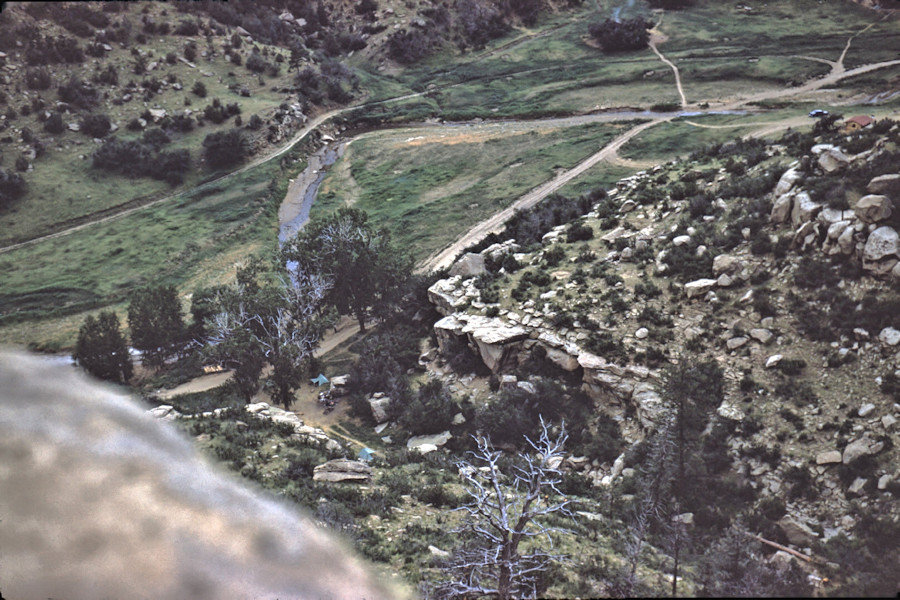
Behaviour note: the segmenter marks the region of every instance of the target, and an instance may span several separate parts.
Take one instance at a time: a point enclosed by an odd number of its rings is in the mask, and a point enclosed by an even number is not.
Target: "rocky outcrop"
[[[450,315],[466,304],[468,300],[464,293],[459,293],[457,285],[461,278],[458,276],[447,279],[442,279],[434,283],[427,291],[428,299],[442,315]]]
[[[371,481],[373,473],[373,468],[362,462],[346,459],[334,459],[315,467],[313,471],[313,480],[327,482],[348,482],[365,483]]]
[[[271,406],[266,401],[247,405],[245,409],[248,413],[256,415],[257,417],[270,419],[274,422],[290,425],[294,430],[293,438],[298,439],[324,443],[327,449],[336,451],[343,449],[340,443],[328,437],[322,429],[305,425],[298,415],[275,406]]]

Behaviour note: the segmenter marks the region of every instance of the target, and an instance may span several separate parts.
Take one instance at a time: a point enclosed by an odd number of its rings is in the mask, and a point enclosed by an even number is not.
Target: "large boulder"
[[[373,469],[363,462],[346,459],[334,459],[315,467],[313,471],[313,481],[336,482],[354,482],[363,483],[371,481],[373,473]]]
[[[795,168],[791,168],[784,172],[776,186],[774,192],[775,197],[779,197],[791,191],[794,185],[803,175]]]
[[[433,435],[416,436],[409,439],[407,443],[407,448],[410,450],[415,450],[425,446],[430,446],[439,447],[444,445],[452,438],[452,434],[448,430],[441,433]]]
[[[849,158],[839,150],[835,148],[824,150],[819,156],[818,161],[819,166],[827,173],[832,173],[846,168],[850,162]]]
[[[716,286],[716,279],[705,279],[707,278],[693,281],[685,284],[684,287],[685,292],[688,298],[692,298],[704,295]]]
[[[373,397],[369,398],[368,400],[372,413],[373,417],[378,424],[384,423],[389,420],[388,409],[391,403],[391,398],[382,396],[377,398]]]
[[[770,217],[771,222],[775,224],[781,224],[786,223],[792,211],[793,193],[787,193],[777,197],[773,205]]]
[[[888,219],[892,213],[892,205],[891,201],[887,196],[870,194],[862,197],[858,201],[854,212],[864,223],[876,223]]]
[[[867,186],[867,191],[871,194],[889,194],[900,188],[900,174],[886,174],[878,176],[872,179]]]
[[[863,256],[864,261],[869,262],[879,261],[886,257],[893,257],[900,256],[900,236],[893,228],[886,226],[882,226],[873,231],[869,236],[864,247]]]
[[[791,217],[792,225],[796,228],[803,224],[813,220],[822,208],[821,204],[814,202],[806,192],[799,192],[794,199],[793,206],[791,213]]]
[[[807,547],[817,539],[817,535],[807,524],[792,516],[788,515],[776,522],[790,543],[796,546]]]
[[[529,334],[527,330],[521,327],[508,324],[498,318],[486,317],[478,315],[465,315],[466,322],[462,330],[463,333],[467,334],[477,349],[484,363],[492,372],[497,373],[509,367],[514,367],[516,362],[515,356],[518,352],[520,346],[519,342],[527,338]]]
[[[733,256],[725,254],[722,254],[715,257],[712,267],[713,273],[716,277],[723,274],[727,274],[731,275],[739,271],[743,268],[743,262],[739,259]]]
[[[481,254],[467,253],[454,263],[449,272],[450,276],[459,276],[464,279],[478,276],[486,272],[484,256]]]

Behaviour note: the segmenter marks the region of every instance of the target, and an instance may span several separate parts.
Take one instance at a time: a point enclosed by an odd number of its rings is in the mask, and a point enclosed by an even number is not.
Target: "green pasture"
[[[278,165],[266,164],[219,183],[199,187],[170,201],[106,223],[97,224],[68,235],[0,254],[0,271],[5,275],[0,301],[0,341],[28,342],[48,339],[32,336],[33,322],[23,331],[21,322],[78,315],[79,323],[85,311],[123,303],[132,289],[149,284],[175,284],[186,293],[200,286],[223,282],[234,273],[234,264],[257,252],[275,248],[277,241],[277,210],[286,190],[287,177],[282,177]],[[63,344],[74,342],[72,327],[48,323],[43,329],[57,334],[49,338]]]
[[[695,118],[686,118],[666,123],[662,123],[643,132],[624,145],[618,154],[624,158],[636,160],[650,160],[662,162],[678,157],[684,156],[711,144],[725,142],[744,135],[757,128],[749,126],[720,128],[698,127],[687,122]]]
[[[433,129],[390,131],[365,136],[351,144],[349,173],[335,164],[324,183],[312,212],[313,217],[327,214],[339,207],[349,204],[368,212],[375,223],[391,230],[395,240],[419,259],[450,243],[474,225],[507,206],[525,192],[553,178],[557,171],[570,168],[600,149],[628,126],[620,124],[592,124],[542,132],[514,130],[508,135],[482,136],[478,129],[462,126],[442,128],[447,137],[440,139]],[[359,190],[351,198],[346,191],[351,189]]]

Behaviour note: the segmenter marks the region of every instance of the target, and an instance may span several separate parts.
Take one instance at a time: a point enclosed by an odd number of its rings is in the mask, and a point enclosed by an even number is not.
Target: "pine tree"
[[[130,379],[133,373],[133,367],[126,341],[121,331],[118,318],[113,311],[102,311],[96,319],[92,316],[87,317],[80,329],[73,357],[78,364],[93,375],[102,379],[124,383]]]

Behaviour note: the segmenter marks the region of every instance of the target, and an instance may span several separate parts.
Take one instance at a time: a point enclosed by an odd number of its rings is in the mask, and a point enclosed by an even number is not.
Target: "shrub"
[[[572,243],[580,241],[586,241],[592,239],[594,236],[594,230],[589,226],[579,222],[575,222],[568,227],[566,231],[566,240],[568,243]]]
[[[35,90],[44,90],[49,89],[52,83],[52,77],[49,71],[45,66],[32,69],[32,68],[27,69],[25,77],[27,88]]]
[[[73,74],[66,84],[61,84],[58,88],[58,94],[61,101],[83,109],[90,109],[95,107],[99,104],[100,100],[98,92],[89,84],[83,81]]]
[[[52,134],[60,134],[66,129],[61,114],[57,112],[53,112],[44,124],[44,130]]]
[[[190,19],[182,19],[173,32],[177,35],[190,36],[195,36],[199,34],[199,27],[197,23]]]
[[[7,172],[0,168],[0,210],[7,208],[17,199],[24,195],[26,188],[26,183],[23,177],[17,173]]]
[[[80,125],[80,131],[86,135],[95,138],[103,138],[110,132],[111,124],[108,115],[104,114],[92,114],[84,115]]]
[[[196,81],[191,89],[192,93],[201,98],[205,98],[207,95],[207,89],[205,85],[202,81]]]
[[[588,30],[590,34],[600,45],[603,51],[607,53],[640,50],[647,47],[650,37],[649,30],[654,25],[642,18],[635,18],[618,21],[610,19],[589,25]]]

